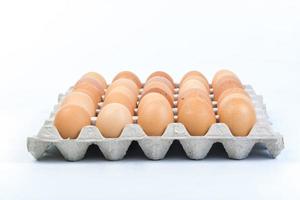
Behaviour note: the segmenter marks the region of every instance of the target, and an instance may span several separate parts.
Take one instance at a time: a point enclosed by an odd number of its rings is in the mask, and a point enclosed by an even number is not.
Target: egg
[[[190,76],[200,76],[204,78],[204,80],[205,78],[208,83],[208,80],[206,78],[201,72],[193,70],[194,71],[190,71],[185,74],[182,79],[182,81],[186,78]]]
[[[167,126],[174,121],[174,118],[172,109],[168,102],[164,96],[158,93],[148,93],[140,102],[138,109],[138,123],[142,128],[147,135],[150,136],[161,136],[164,132]]]
[[[78,105],[68,104],[66,105],[61,107],[57,112],[55,116],[54,123],[54,124],[62,138],[66,139],[68,138],[73,139],[77,138],[81,130],[84,126],[90,125],[90,115],[86,110],[86,109]]]
[[[241,94],[250,99],[248,100],[251,100],[251,97],[249,95],[244,89],[240,88],[232,88],[228,89],[223,92],[222,93],[219,97],[218,100],[218,102],[221,102],[223,98],[224,98],[230,95],[238,93],[239,94]]]
[[[238,80],[238,78],[236,74],[229,70],[222,69],[224,70],[220,70],[214,75],[212,83],[212,87],[215,88],[217,87],[218,81],[219,81],[225,77],[227,77],[234,78]]]
[[[141,98],[142,100],[146,94],[147,95],[149,93],[158,93],[164,96],[168,101],[172,108],[174,104],[174,100],[173,93],[167,85],[159,82],[153,82],[146,85],[145,84]]]
[[[74,91],[75,92],[71,92],[67,95],[66,95],[61,104],[61,106],[73,104],[71,105],[78,105],[84,108],[89,113],[90,117],[95,115],[96,111],[96,108],[92,99],[86,94],[82,92],[78,92]]]
[[[132,72],[128,71],[123,71],[119,73],[114,77],[113,82],[119,79],[124,78],[129,79],[135,82],[135,83],[139,89],[142,87],[142,84],[138,77]]]
[[[187,80],[179,89],[179,96],[183,96],[181,95],[186,92],[186,91],[195,88],[193,89],[198,89],[204,92],[208,95],[209,95],[209,93],[206,88],[204,84],[201,81],[193,79],[189,79],[191,80]]]
[[[133,102],[132,97],[133,96],[129,93],[131,92],[128,88],[124,87],[120,88],[118,87],[113,90],[106,96],[105,97],[103,105],[104,108],[107,104],[115,103],[119,103],[125,106],[131,114],[134,114],[134,110],[135,106],[134,107],[135,102]]]
[[[138,96],[129,88],[125,86],[121,85],[119,85],[119,86],[112,89],[106,96],[104,102],[107,102],[110,97],[110,94],[113,93],[119,93],[126,94],[126,95],[130,100],[130,104],[134,109],[137,103]]]
[[[130,89],[131,90],[133,95],[136,96],[138,95],[139,91],[138,87],[137,86],[134,81],[133,81],[129,79],[121,78],[117,80],[112,83],[108,88],[106,92],[106,95],[110,93],[113,89],[120,86],[124,86]]]
[[[256,122],[256,113],[252,102],[244,95],[240,94],[236,93],[238,94],[234,94],[224,97],[223,100],[219,103],[218,104],[218,112],[219,118],[221,123],[225,123],[229,128],[234,136],[247,136]]]
[[[90,96],[90,97],[93,101],[95,106],[97,106],[98,102],[100,102],[102,94],[103,95],[104,95],[104,91],[103,89],[99,90],[97,87],[92,84],[88,82],[83,82],[85,81],[78,83],[74,86],[73,91],[81,92],[85,93]]]
[[[181,80],[180,85],[186,80],[193,78],[199,79],[199,80],[203,81],[203,82],[208,89],[209,89],[209,83],[207,79],[201,72],[197,71],[190,71],[186,73]]]
[[[76,83],[74,87],[76,87],[82,83],[87,83],[94,86],[94,87],[98,89],[99,93],[100,92],[104,91],[105,87],[105,86],[101,84],[96,80],[92,78],[88,77],[84,77],[82,78]]]
[[[95,72],[89,72],[87,73],[82,76],[83,78],[87,77],[96,79],[100,85],[104,86],[103,90],[104,89],[108,86],[107,85],[106,81],[103,76]]]
[[[193,80],[197,80],[203,83],[206,88],[208,94],[209,92],[210,94],[210,88],[209,84],[203,77],[199,76],[190,76],[188,77],[187,77],[183,80],[181,81],[180,86],[180,87],[184,85],[186,81]]]
[[[224,92],[229,89],[235,88],[239,88],[243,89],[244,88],[240,81],[234,78],[226,78],[228,79],[223,79],[219,81],[217,85],[214,89],[214,98],[217,102],[219,99],[219,98],[222,94]]]
[[[152,83],[153,82],[159,82],[165,84],[169,87],[171,91],[173,91],[175,87],[174,88],[174,84],[169,81],[169,80],[164,77],[156,76],[153,77],[147,80],[147,82],[146,82],[144,87],[148,84]]]
[[[185,100],[189,98],[198,97],[202,98],[206,101],[208,105],[212,106],[212,103],[210,97],[206,94],[208,93],[203,92],[203,91],[196,88],[192,88],[181,94],[181,96],[178,96],[177,106],[178,110],[180,109],[182,104]]]
[[[130,113],[127,108],[123,105],[118,103],[112,103],[107,105],[101,109],[96,121],[96,126],[100,131],[103,136],[107,138],[115,138],[119,137],[122,132],[124,128],[127,124],[132,124],[133,122],[132,117]]]
[[[151,74],[150,75],[147,79],[147,81],[153,77],[163,77],[169,80],[172,85],[174,85],[174,82],[171,76],[165,72],[161,71],[157,71],[155,72],[154,72]]]
[[[148,103],[149,103],[153,100],[149,97],[152,97],[156,99],[158,99],[156,98],[160,99],[162,95],[164,97],[162,94],[154,92],[152,92],[147,94],[143,97],[146,97],[147,95],[147,98],[140,98],[142,99],[138,102],[138,109],[139,109],[144,106],[148,105]],[[142,101],[141,100],[143,100],[143,103],[141,104]]]
[[[230,75],[223,75],[223,76],[219,78],[216,82],[214,87],[217,88],[223,83],[221,82],[224,82],[226,80],[234,80],[241,83],[240,79],[238,77]]]
[[[195,136],[201,136],[205,135],[212,124],[216,123],[216,120],[215,115],[213,111],[212,106],[207,104],[206,100],[200,97],[193,97],[187,99],[183,102],[181,107],[179,111],[178,112],[178,122],[182,123],[186,128],[190,135]]]

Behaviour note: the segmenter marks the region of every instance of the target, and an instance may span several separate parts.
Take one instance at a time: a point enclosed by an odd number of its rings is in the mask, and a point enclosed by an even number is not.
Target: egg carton
[[[64,158],[69,161],[77,161],[83,159],[89,146],[93,144],[97,145],[107,160],[119,160],[124,158],[129,147],[133,141],[137,141],[146,157],[152,160],[159,160],[165,157],[174,140],[178,140],[182,146],[188,158],[196,160],[204,159],[207,155],[214,143],[222,143],[230,159],[242,159],[247,158],[255,144],[259,143],[266,147],[270,155],[274,158],[278,155],[284,147],[284,143],[282,135],[274,131],[270,122],[262,96],[256,94],[251,85],[245,85],[245,89],[252,99],[256,112],[257,121],[247,137],[239,137],[233,136],[227,125],[223,123],[216,123],[211,126],[205,136],[191,136],[182,123],[172,123],[168,125],[162,136],[147,136],[142,129],[136,122],[136,116],[133,124],[127,125],[123,130],[119,138],[104,138],[95,124],[96,118],[93,116],[91,125],[83,127],[77,139],[63,139],[54,125],[54,120],[55,114],[65,94],[59,95],[58,104],[54,106],[53,112],[51,113],[49,118],[44,124],[37,135],[27,138],[27,149],[37,160],[43,158],[50,149],[54,146],[58,149]],[[212,104],[216,107],[216,101]],[[175,107],[174,114],[177,112]],[[216,113],[217,108],[214,108]]]

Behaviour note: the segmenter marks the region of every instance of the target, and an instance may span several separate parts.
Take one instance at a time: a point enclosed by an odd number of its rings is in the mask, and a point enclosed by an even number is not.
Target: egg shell
[[[235,88],[239,88],[244,89],[243,85],[241,83],[238,79],[228,77],[228,78],[220,80],[217,85],[214,89],[214,100],[218,101],[220,96],[222,95],[222,93],[229,89]]]
[[[168,125],[170,123],[174,122],[174,118],[172,109],[168,102],[164,96],[158,93],[150,93],[145,96],[144,97],[141,101],[138,108],[138,123],[143,129],[145,133],[149,136],[161,136],[164,132]]]
[[[208,92],[206,87],[205,86],[201,81],[195,79],[191,79],[189,80],[188,80],[182,84],[182,85],[179,89],[179,96],[183,96],[181,95],[187,91],[187,90],[194,89],[198,89],[204,92],[208,95],[209,95],[209,92]]]
[[[83,78],[86,77],[93,78],[97,80],[99,84],[104,86],[104,89],[107,88],[107,83],[103,76],[98,73],[94,72],[89,72],[85,74],[81,77]]]
[[[218,112],[219,118],[221,123],[225,123],[229,128],[234,136],[247,136],[256,122],[256,113],[252,102],[245,95],[236,93],[225,97],[222,101],[223,102],[218,103]]]
[[[190,135],[195,136],[201,136],[205,135],[212,124],[216,123],[216,120],[212,107],[207,104],[206,100],[200,97],[193,97],[186,99],[182,104],[181,108],[178,112],[178,119],[177,121],[183,124],[186,128]]]
[[[238,77],[230,75],[230,74],[225,75],[227,74],[224,75],[217,80],[215,84],[215,88],[219,87],[221,83],[225,80],[229,80],[227,79],[231,80],[234,80],[241,83],[240,79]]]
[[[74,87],[76,87],[82,83],[87,83],[91,85],[92,85],[97,88],[99,92],[100,92],[104,91],[105,87],[105,86],[98,82],[96,79],[88,77],[84,77],[82,78],[76,83]]]
[[[111,103],[102,108],[98,116],[97,115],[96,126],[100,131],[103,136],[107,138],[115,138],[119,137],[122,132],[124,128],[127,124],[132,124],[133,122],[131,113],[128,110],[124,105],[117,103]]]
[[[210,94],[210,87],[208,82],[201,76],[191,76],[193,75],[186,77],[185,79],[181,81],[180,86],[181,88],[182,84],[183,86],[185,82],[189,80],[193,80],[192,79],[201,81],[205,86],[208,94],[209,92]]]
[[[111,90],[110,91],[106,96],[104,101],[106,101],[106,97],[110,97],[108,96],[112,93],[119,93],[126,94],[130,99],[131,105],[134,109],[136,106],[138,97],[130,88],[125,85],[120,85],[116,87],[115,87]]]
[[[238,93],[238,94],[245,95],[245,97],[249,98],[250,101],[251,99],[251,98],[247,92],[242,88],[230,88],[226,90],[222,92],[223,93],[219,96],[218,101],[219,102],[221,102],[223,98],[224,98],[230,95]]]
[[[89,113],[90,117],[94,116],[96,112],[96,108],[94,103],[90,96],[83,92],[76,91],[72,91],[72,92],[65,96],[61,104],[61,106],[73,104],[71,105],[78,105],[84,108]]]
[[[81,130],[84,126],[90,125],[90,115],[86,110],[86,109],[79,105],[67,104],[59,109],[56,114],[55,116],[54,123],[55,127],[57,128],[59,133],[62,138],[66,139],[68,138],[73,139],[77,138]]]
[[[207,79],[201,72],[197,71],[190,71],[186,73],[181,80],[180,85],[181,85],[183,81],[187,78],[192,77],[196,77],[194,76],[200,77],[204,80],[205,80],[206,83],[209,87],[209,83]]]
[[[149,93],[144,96],[149,96],[146,98],[141,98],[140,103],[139,101],[138,108],[139,109],[143,106],[149,105],[147,104],[149,103],[153,100],[149,97],[151,97],[155,99],[160,99],[162,95],[164,97],[163,95],[159,93],[153,92],[154,93]],[[143,103],[141,104],[142,101],[141,100],[143,100]]]
[[[196,88],[192,88],[181,94],[181,96],[178,96],[177,106],[178,110],[181,108],[182,104],[185,100],[189,98],[198,97],[202,98],[206,101],[208,105],[212,107],[212,103],[210,97],[206,94],[208,93],[203,92],[203,91]]]
[[[120,79],[119,79],[113,82],[108,88],[106,92],[106,95],[110,93],[113,89],[120,86],[124,86],[127,87],[132,91],[133,95],[138,96],[139,90],[137,86],[134,81],[133,81],[129,79],[122,78]]]
[[[128,88],[124,87],[120,89],[116,88],[113,90],[106,96],[105,97],[104,101],[103,106],[104,107],[109,104],[114,103],[119,103],[123,105],[128,109],[132,116],[134,113],[134,109],[135,107],[133,105],[132,97],[130,93],[131,92]]]
[[[166,98],[172,108],[174,104],[174,100],[173,93],[168,86],[162,83],[158,82],[153,82],[146,85],[145,85],[141,98],[142,100],[146,94],[147,95],[149,93],[158,93],[162,95]]]
[[[165,84],[169,87],[171,91],[173,91],[175,87],[174,88],[174,84],[169,81],[169,80],[164,77],[156,76],[153,77],[147,80],[147,82],[146,82],[144,87],[148,84],[152,83],[153,82],[159,82]]]
[[[223,69],[221,70],[219,70],[214,76],[212,82],[212,87],[215,88],[217,87],[218,81],[219,81],[225,77],[227,76],[228,77],[234,78],[239,80],[238,76],[236,74],[229,70]]]
[[[159,76],[157,77],[163,77],[169,80],[174,87],[174,82],[172,78],[168,73],[161,71],[157,71],[155,72],[154,72],[151,74],[150,75],[147,79],[147,81],[153,77]]]
[[[73,91],[76,91],[85,93],[90,96],[90,97],[93,101],[95,106],[99,105],[98,104],[101,100],[101,96],[104,95],[104,90],[99,91],[95,86],[89,83],[85,82],[80,82],[82,83],[78,83],[73,89]]]
[[[123,71],[119,73],[114,77],[113,82],[117,80],[122,78],[129,79],[135,82],[135,83],[139,89],[142,87],[142,84],[140,80],[133,72],[127,71]]]

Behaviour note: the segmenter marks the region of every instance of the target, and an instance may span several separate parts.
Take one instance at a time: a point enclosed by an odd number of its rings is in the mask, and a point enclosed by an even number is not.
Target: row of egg
[[[214,100],[217,101],[219,121],[226,124],[230,129],[233,135],[240,136],[247,136],[256,122],[256,112],[252,100],[249,95],[245,90],[241,82],[237,76],[233,72],[226,70],[221,70],[215,74],[212,85],[214,92]]]
[[[96,121],[96,125],[104,137],[113,138],[119,137],[124,127],[128,124],[133,124],[133,117],[137,103],[140,87],[141,89],[142,85],[138,77],[134,74],[130,72],[121,72],[114,78],[112,83],[107,89],[105,96],[104,101],[102,105]]]
[[[178,106],[178,122],[182,123],[186,128],[190,134],[194,136],[205,135],[212,124],[216,123],[216,118],[215,114],[213,110],[212,102],[210,98],[210,89],[208,81],[202,73],[195,71],[191,71],[184,76],[180,82],[177,108]]]
[[[167,73],[159,71],[151,74],[148,78],[144,86],[141,94],[140,101],[138,101],[139,90],[142,88],[142,84],[138,77],[132,72],[125,71],[118,74],[113,80],[112,84],[107,88],[102,106],[100,112],[97,117],[96,125],[104,137],[112,138],[119,137],[126,124],[131,124],[137,103],[138,105],[138,123],[149,136],[161,136],[168,124],[174,122],[174,116],[172,108],[174,105],[174,93],[175,85],[173,80]],[[90,117],[94,116],[97,107],[107,85],[103,77],[96,73],[88,73],[81,78],[75,85],[73,90],[64,99],[55,117],[55,125],[63,138],[76,138],[82,127],[90,124]],[[254,107],[251,100],[248,95],[244,90],[240,81],[235,74],[227,70],[221,70],[214,76],[212,84],[215,99],[218,103],[218,113],[220,120],[228,125],[232,133],[237,136],[244,136],[248,134],[256,120]],[[191,135],[205,135],[209,128],[216,120],[210,97],[210,87],[208,81],[202,73],[195,71],[191,71],[184,76],[179,85],[179,92],[177,100],[178,116],[177,121],[183,123]]]
[[[161,136],[165,130],[168,124],[174,122],[174,115],[172,109],[174,105],[174,93],[175,85],[172,78],[166,73],[158,71],[151,74],[146,81],[143,90],[140,101],[138,107],[138,123],[143,129],[146,134],[150,136]]]
[[[102,95],[104,95],[107,84],[104,78],[99,74],[92,72],[90,72],[81,77],[81,78],[74,86],[71,92],[68,93],[62,101],[59,109],[55,116],[54,123],[60,134],[62,138],[76,138],[78,135],[81,128],[87,125],[90,125],[90,119],[96,115],[98,104],[101,100]]]

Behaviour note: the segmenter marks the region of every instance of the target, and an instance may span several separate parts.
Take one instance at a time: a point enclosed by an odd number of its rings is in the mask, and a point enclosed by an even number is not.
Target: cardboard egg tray
[[[71,89],[65,94],[59,94],[58,103],[54,108],[49,118],[44,124],[37,135],[27,138],[27,147],[29,152],[37,159],[42,159],[51,147],[56,146],[65,159],[69,161],[77,161],[83,159],[89,146],[93,144],[97,145],[107,160],[119,160],[124,157],[132,141],[137,141],[146,157],[152,160],[159,160],[165,157],[174,140],[178,140],[182,146],[188,158],[196,160],[204,159],[210,150],[213,144],[218,142],[223,144],[224,148],[227,153],[229,158],[234,159],[242,159],[247,158],[252,149],[256,143],[260,143],[266,147],[272,157],[275,158],[281,151],[284,147],[283,137],[278,133],[273,130],[266,111],[266,107],[261,96],[256,94],[250,85],[245,85],[245,89],[252,99],[256,111],[257,121],[247,137],[237,137],[232,135],[226,124],[220,123],[216,123],[212,125],[205,136],[191,136],[182,123],[170,123],[162,136],[147,136],[142,129],[137,123],[137,115],[134,116],[134,123],[126,126],[123,130],[119,138],[104,138],[95,125],[96,117],[92,117],[90,126],[87,126],[82,129],[77,139],[62,139],[58,131],[54,125],[54,120],[55,114],[63,98]],[[175,106],[177,101],[178,86],[174,91]],[[216,102],[212,101],[214,111],[217,113]],[[178,108],[174,108],[175,122]],[[98,113],[102,103],[99,103]]]

